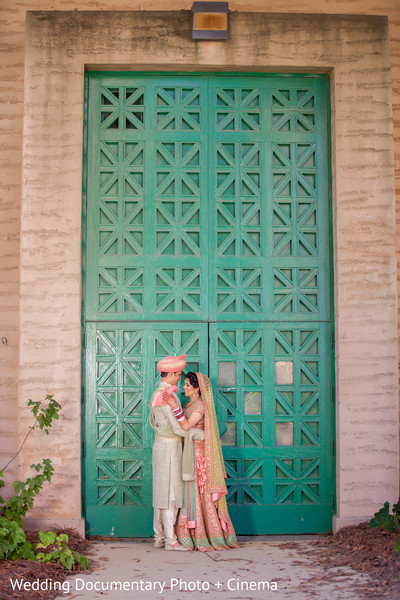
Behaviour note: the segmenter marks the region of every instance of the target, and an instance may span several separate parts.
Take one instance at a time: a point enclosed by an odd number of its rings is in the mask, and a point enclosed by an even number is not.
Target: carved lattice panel
[[[143,254],[143,165],[144,161],[143,144],[139,143],[109,142],[102,142],[99,149],[100,155],[100,196],[98,204],[99,213],[98,218],[98,247],[100,255]],[[123,196],[119,202],[119,196]]]
[[[245,313],[249,319],[261,320],[268,311],[267,276],[267,225],[265,208],[267,200],[267,190],[264,176],[267,158],[264,132],[267,126],[265,115],[267,95],[264,83],[256,78],[248,78],[243,85],[241,81],[228,78],[223,86],[217,81],[210,84],[210,116],[215,119],[216,128],[210,131],[210,184],[215,196],[215,204],[210,211],[210,228],[215,234],[210,240],[210,254],[216,258],[210,273],[210,288],[216,291],[210,298],[210,315],[212,320],[230,321]]]
[[[262,313],[262,290],[261,269],[251,269],[231,268],[227,269],[217,268],[217,277],[216,300],[218,314],[227,313],[235,314],[240,313]]]
[[[98,311],[101,313],[114,314],[129,312],[143,313],[143,284],[144,268],[129,268],[123,267],[105,268],[99,268],[98,296],[99,300]]]
[[[143,336],[141,331],[130,332],[122,330],[114,331],[106,331],[97,330],[96,377],[97,403],[96,410],[96,447],[101,448],[105,447],[122,448],[143,446]]]
[[[263,448],[265,431],[264,424],[262,397],[265,384],[264,340],[260,330],[253,328],[231,328],[227,325],[214,331],[216,347],[216,362],[214,370],[216,381],[216,408],[220,422],[221,441],[223,446],[229,446]]]
[[[102,86],[100,90],[100,116],[101,128],[104,130],[132,130],[139,130],[143,129],[144,117],[144,88],[131,86],[109,86],[111,87]]]
[[[99,147],[99,191],[101,196],[107,198],[121,195],[125,196],[143,197],[144,165],[144,147],[142,143],[137,143],[119,142],[102,142]]]
[[[265,503],[264,498],[264,476],[263,469],[264,465],[263,460],[239,459],[234,460],[228,460],[225,462],[227,478],[227,485],[229,488],[227,499],[228,504],[251,505],[262,505]]]
[[[88,254],[86,308],[89,318],[102,320],[112,314],[114,319],[137,318],[145,320],[159,317],[229,321],[245,313],[256,320],[297,318],[303,314],[315,320],[329,316],[329,281],[327,236],[329,217],[327,206],[327,173],[321,129],[323,108],[321,87],[315,79],[289,82],[283,89],[273,79],[254,77],[240,79],[226,77],[222,86],[218,78],[200,79],[187,78],[188,86],[180,78],[166,77],[162,86],[156,77],[136,77],[137,85],[110,77],[108,85],[98,83],[91,97],[94,106],[98,106],[100,121],[92,130],[89,146],[95,155],[92,161],[89,182],[94,202],[89,203],[89,236],[96,239],[97,255]],[[182,274],[190,257],[190,267],[200,271],[200,293],[190,288],[189,299]],[[164,294],[168,285],[159,278],[166,267],[177,274],[169,280],[170,294]],[[131,285],[126,276],[128,266],[143,275]],[[93,248],[91,238],[87,247]]]
[[[312,319],[329,317],[329,286],[328,251],[323,231],[329,231],[327,176],[326,164],[322,158],[323,153],[321,89],[315,80],[291,82],[285,87],[280,87],[275,81],[254,77],[240,80],[226,77],[224,87],[218,82],[210,84],[210,113],[215,115],[215,130],[210,130],[211,171],[211,188],[216,197],[215,209],[210,211],[211,231],[215,231],[215,239],[210,239],[210,254],[215,256],[215,268],[210,270],[210,288],[216,290],[215,297],[210,296],[210,314],[212,320],[238,319],[246,311],[255,320],[298,318],[305,314]],[[236,274],[228,283],[226,274],[245,268],[259,269],[259,288],[251,297],[253,302],[243,302],[243,286]],[[236,295],[228,288],[236,288]]]
[[[98,476],[97,488],[98,500],[98,505],[103,506],[107,505],[118,506],[124,505],[125,506],[134,505],[139,506],[143,504],[143,461],[131,461],[120,459],[115,460],[101,460],[97,461]]]
[[[275,378],[275,417],[276,423],[293,423],[293,440],[287,440],[283,439],[281,445],[285,445],[288,441],[294,446],[312,446],[321,447],[321,434],[320,430],[321,420],[320,407],[321,387],[321,379],[320,332],[318,328],[305,328],[275,330],[275,364],[292,365],[293,375],[289,380]]]
[[[274,213],[273,218],[274,256],[308,256],[312,257],[318,255],[317,198],[317,178],[316,143],[308,144],[287,143],[287,144],[272,144],[273,202]]]
[[[156,193],[158,197],[179,198],[184,198],[199,197],[200,174],[200,143],[169,142],[169,143],[157,144],[156,153],[156,162],[157,166],[156,175],[156,183],[157,181]]]
[[[131,77],[110,77],[91,80],[89,123],[88,219],[85,310],[88,320],[107,320],[178,318],[185,321],[194,318],[208,319],[208,258],[207,203],[208,187],[207,146],[207,86],[204,80],[199,83],[193,78],[187,77],[188,86],[178,77],[164,78],[165,85],[160,85],[160,78],[153,76],[136,77],[136,85],[132,87]]]
[[[217,87],[216,92],[216,127],[217,131],[260,131],[260,115],[261,111],[260,96],[260,89],[251,87],[247,88],[233,86],[223,88]]]
[[[300,89],[295,87],[289,87],[285,89],[272,89],[272,131],[277,132],[309,133],[316,131],[316,105],[315,90],[305,87]]]
[[[316,458],[285,458],[275,460],[275,476],[274,480],[276,497],[275,498],[277,504],[319,504],[320,500],[321,475],[320,472],[320,460]]]
[[[181,131],[200,131],[202,125],[201,96],[201,87],[191,87],[170,86],[166,87],[156,87],[156,125],[158,130]]]
[[[183,257],[190,256],[200,258],[202,250],[201,225],[201,205],[200,182],[201,152],[200,143],[190,143],[177,142],[157,144],[156,191],[156,255],[170,257]]]
[[[181,268],[163,268],[156,268],[156,286],[155,290],[156,298],[156,312],[163,313],[169,312],[175,314],[190,313],[201,314],[202,291],[201,286],[201,273],[200,269]]]
[[[219,198],[247,198],[252,199],[260,197],[260,143],[253,144],[235,142],[237,143],[221,143],[217,144],[216,152],[217,172],[217,194]]]
[[[87,391],[84,405],[86,450],[85,463],[87,518],[95,523],[99,531],[107,531],[112,535],[127,535],[139,531],[135,518],[143,520],[139,528],[144,536],[151,532],[152,501],[151,456],[154,433],[150,427],[148,419],[148,402],[160,377],[156,367],[158,360],[167,355],[188,353],[188,369],[207,371],[208,327],[199,323],[178,326],[172,323],[101,324],[89,323],[86,328],[86,369]],[[118,522],[113,521],[112,510],[118,510]]]
[[[229,485],[228,500],[232,513],[240,515],[264,514],[266,519],[273,506],[305,506],[311,505],[323,514],[331,500],[330,491],[331,421],[330,356],[329,329],[326,324],[300,323],[295,324],[288,322],[278,328],[273,324],[259,324],[255,329],[248,323],[215,324],[210,331],[211,350],[216,359],[211,366],[211,375],[215,385],[215,401]],[[246,512],[249,506],[263,508],[265,513]]]
[[[217,210],[217,227],[216,234],[217,256],[261,256],[261,207],[260,144],[219,143],[216,150]]]
[[[313,313],[318,312],[318,269],[303,269],[295,267],[286,269],[274,269],[274,312],[277,313]]]

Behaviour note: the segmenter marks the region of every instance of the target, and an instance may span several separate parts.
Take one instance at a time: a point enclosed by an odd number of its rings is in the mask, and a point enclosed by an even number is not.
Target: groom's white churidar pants
[[[175,506],[175,502],[171,502],[168,509],[164,509],[154,508],[154,517],[153,521],[154,537],[157,542],[165,541],[165,545],[174,544],[177,540],[174,529],[178,510]]]
[[[169,505],[167,509],[154,508],[153,528],[155,541],[159,542],[164,541],[166,545],[173,544],[178,541],[175,532],[175,523],[178,511],[175,505],[175,500],[172,483],[170,480]]]

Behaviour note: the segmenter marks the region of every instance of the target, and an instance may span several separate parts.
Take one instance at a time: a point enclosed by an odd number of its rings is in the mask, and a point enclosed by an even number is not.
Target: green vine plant
[[[71,551],[67,545],[69,540],[68,535],[64,534],[57,535],[51,531],[46,533],[42,531],[39,532],[40,542],[36,547],[49,550],[46,554],[41,552],[36,555],[36,560],[39,562],[61,562],[62,565],[68,569],[71,570],[76,563],[81,565],[86,569],[90,569],[90,564],[87,558],[75,551]]]
[[[384,506],[380,510],[374,514],[374,518],[371,519],[369,523],[370,528],[382,528],[390,532],[394,532],[399,531],[399,536],[398,541],[396,541],[394,545],[393,550],[400,553],[400,501],[393,505],[391,514],[390,510],[390,506],[389,502],[385,502]]]
[[[34,499],[42,488],[46,480],[50,482],[54,471],[50,459],[45,459],[40,463],[31,465],[31,468],[35,470],[37,474],[32,477],[28,477],[25,481],[15,481],[13,485],[15,493],[7,502],[0,496],[1,515],[22,525],[22,521],[29,509],[33,507]],[[42,407],[41,402],[29,400],[27,404],[31,409],[34,419],[33,425],[29,426],[29,430],[26,435],[18,451],[0,471],[0,488],[4,487],[4,472],[20,453],[24,445],[30,434],[36,429],[44,430],[47,436],[53,420],[58,420],[61,407],[59,403],[55,401],[52,395],[46,395],[47,408]]]
[[[23,527],[23,519],[28,511],[32,508],[36,497],[42,489],[45,482],[50,482],[54,472],[52,464],[50,459],[43,459],[40,463],[32,464],[30,468],[37,472],[32,477],[28,477],[23,481],[16,480],[13,484],[15,495],[6,500],[0,495],[0,559],[24,559],[44,561],[60,562],[70,570],[76,562],[86,568],[90,568],[88,560],[76,552],[71,551],[67,545],[69,537],[62,533],[57,539],[55,532],[39,532],[40,543],[36,546],[27,540],[25,531]],[[20,453],[26,441],[31,433],[38,428],[48,434],[54,420],[58,420],[61,406],[51,395],[46,395],[47,407],[43,407],[41,401],[28,401],[27,405],[31,410],[34,420],[28,431],[17,452],[0,471],[0,489],[5,486],[4,472]],[[36,548],[45,548],[51,544],[55,545],[52,551],[46,555],[42,553],[36,554]]]

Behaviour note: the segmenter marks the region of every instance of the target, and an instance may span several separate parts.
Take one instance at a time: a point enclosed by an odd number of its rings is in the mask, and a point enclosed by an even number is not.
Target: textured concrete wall
[[[338,346],[339,420],[350,419],[351,429],[341,431],[338,480],[339,512],[344,517],[357,517],[357,503],[361,502],[363,514],[390,492],[385,481],[392,482],[396,466],[393,424],[393,398],[396,392],[393,382],[393,340],[396,336],[392,282],[393,271],[391,205],[377,200],[380,175],[375,176],[387,152],[378,143],[391,136],[389,121],[377,116],[375,108],[384,105],[389,109],[387,98],[379,99],[381,82],[375,81],[375,59],[382,54],[378,33],[369,27],[360,30],[359,44],[372,42],[371,53],[350,54],[351,44],[344,39],[343,54],[338,45],[341,38],[337,37],[335,55],[326,54],[321,37],[326,35],[324,28],[319,35],[300,35],[297,25],[294,43],[286,47],[276,41],[271,61],[262,47],[258,64],[284,63],[301,70],[308,65],[316,68],[348,61],[349,77],[360,68],[371,68],[372,77],[361,87],[354,79],[352,90],[343,93],[352,103],[352,109],[342,119],[359,120],[359,175],[362,161],[377,169],[365,169],[360,190],[347,190],[346,186],[354,180],[355,171],[348,166],[349,182],[337,182],[344,206],[352,205],[354,209],[350,222],[348,213],[337,220],[337,259],[342,259],[340,234],[354,246],[354,262],[341,263],[339,299],[351,312],[342,311],[343,321],[338,333],[347,343],[351,337],[367,340],[359,357],[362,372],[358,378],[352,377],[352,352],[343,354]],[[48,455],[57,455],[57,467],[64,464],[64,473],[73,472],[78,465],[79,411],[76,399],[79,371],[76,360],[80,341],[75,326],[80,311],[77,305],[78,257],[68,255],[73,231],[73,245],[81,234],[68,200],[76,201],[72,177],[66,177],[70,190],[61,201],[55,187],[52,194],[45,190],[46,207],[41,218],[43,229],[35,223],[29,205],[23,215],[22,263],[29,268],[22,276],[22,315],[21,387],[19,398],[22,425],[27,415],[22,407],[27,397],[41,398],[47,392],[54,392],[65,405],[65,417],[58,427],[63,433],[63,443],[54,447],[49,437]],[[0,30],[2,58],[0,65],[0,338],[5,337],[8,343],[0,343],[0,405],[3,418],[0,423],[0,469],[17,448],[18,432],[17,422],[19,323],[19,231],[22,174],[21,170],[25,31],[26,10],[69,10],[76,9],[105,10],[169,10],[190,9],[191,1],[100,0],[95,2],[56,0],[22,0],[17,4],[12,0],[2,0]],[[397,196],[400,197],[400,6],[398,0],[377,3],[372,0],[327,1],[293,0],[254,0],[250,3],[230,0],[230,9],[236,11],[389,14],[389,24]],[[222,64],[230,57],[213,44],[203,46],[203,52],[199,57],[187,56],[195,64]],[[49,146],[42,156],[46,167],[40,166],[45,177],[50,165],[54,177],[65,164],[57,149]],[[80,514],[77,497],[61,511],[57,503],[66,483],[61,480],[59,489],[51,486],[55,502],[53,514]],[[75,119],[76,135],[73,142],[67,127],[63,142],[69,156],[78,149],[81,125]],[[66,51],[54,42],[52,50],[52,70],[60,70]],[[355,148],[347,149],[347,139],[337,118],[337,131],[342,133],[342,147],[337,140],[336,147],[341,153],[355,155]],[[157,48],[151,55],[148,39],[144,48],[150,64],[167,61]],[[47,312],[41,336],[34,321],[30,331],[30,317],[40,311]],[[382,435],[382,444],[378,447],[370,438],[370,431],[377,414],[379,419],[378,433]],[[40,281],[49,291],[35,294],[29,286],[38,271],[42,275]],[[86,55],[89,63],[104,62],[102,45]],[[67,89],[51,87],[50,99],[54,109]],[[132,59],[118,49],[115,41],[113,54],[108,52],[109,61]],[[41,72],[37,63],[34,70],[26,72],[52,84],[55,79]],[[357,287],[363,290],[365,300],[361,314],[357,315]],[[80,93],[83,84],[80,66],[72,68]],[[376,411],[362,411],[360,407],[364,397],[369,399],[367,407],[376,401]],[[65,114],[75,118],[79,99],[76,106],[64,106]],[[355,105],[362,91],[365,109],[359,114]],[[169,55],[170,62],[182,65],[183,56]],[[28,158],[36,153],[28,141],[24,149]],[[375,494],[363,493],[364,478],[370,490],[375,486]],[[63,276],[62,290],[52,279]],[[376,320],[374,311],[381,300],[381,312]],[[336,94],[341,90],[335,69]],[[41,183],[37,180],[35,194],[40,195]],[[9,480],[15,475],[15,469],[9,468]],[[313,55],[311,42],[319,44]],[[356,495],[349,504],[344,497]],[[53,261],[49,271],[49,248]],[[387,71],[384,76],[386,86],[389,75]],[[388,198],[389,190],[379,197]],[[327,38],[326,43],[333,44],[333,38]],[[244,53],[242,65],[248,64]],[[45,158],[51,155],[51,166]],[[381,249],[376,254],[374,243]],[[46,110],[39,118],[46,119]],[[377,209],[370,209],[375,200]],[[52,124],[58,127],[58,117]],[[352,477],[357,470],[359,479]],[[44,505],[52,498],[47,495]],[[57,52],[62,60],[57,63]]]
[[[334,229],[336,290],[338,434],[338,525],[367,516],[387,497],[395,499],[398,492],[398,409],[397,380],[396,283],[393,154],[389,53],[387,23],[385,18],[276,15],[268,18],[249,13],[232,16],[230,43],[193,44],[188,37],[189,15],[185,13],[43,13],[29,13],[27,24],[22,217],[21,226],[21,306],[20,400],[49,386],[65,407],[65,420],[60,424],[59,445],[49,441],[49,450],[55,457],[57,475],[49,493],[43,495],[42,504],[49,518],[80,518],[80,483],[76,476],[80,471],[80,344],[81,171],[84,65],[119,65],[129,68],[146,68],[151,65],[205,69],[222,66],[234,69],[332,70],[334,162]],[[42,456],[44,444],[37,450],[32,440],[24,455]],[[31,517],[41,517],[40,504]]]

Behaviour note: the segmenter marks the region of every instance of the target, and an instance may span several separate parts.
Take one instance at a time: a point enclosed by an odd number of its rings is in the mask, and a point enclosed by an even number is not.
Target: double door
[[[94,73],[88,77],[84,258],[85,391],[83,404],[84,456],[84,504],[88,530],[94,535],[143,536],[152,534],[151,481],[151,451],[153,434],[148,422],[148,402],[157,380],[156,362],[165,355],[187,353],[188,369],[207,373],[212,381],[227,474],[229,508],[237,533],[275,533],[329,531],[333,507],[333,428],[332,347],[328,141],[329,85],[325,76],[113,74]]]

